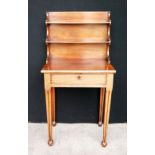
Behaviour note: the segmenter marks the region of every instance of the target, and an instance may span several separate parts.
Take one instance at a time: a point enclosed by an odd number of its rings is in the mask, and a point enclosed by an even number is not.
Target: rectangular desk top
[[[108,62],[102,59],[64,59],[58,58],[53,59],[50,57],[47,64],[46,63],[41,71],[41,73],[116,73],[116,71],[112,65],[107,63]]]

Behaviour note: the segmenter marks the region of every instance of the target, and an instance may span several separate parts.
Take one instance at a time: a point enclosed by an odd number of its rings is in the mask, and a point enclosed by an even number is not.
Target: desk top
[[[43,73],[116,73],[116,71],[113,66],[106,61],[101,59],[59,59],[61,58],[55,59],[49,58],[48,63],[44,65],[43,69],[40,71]]]

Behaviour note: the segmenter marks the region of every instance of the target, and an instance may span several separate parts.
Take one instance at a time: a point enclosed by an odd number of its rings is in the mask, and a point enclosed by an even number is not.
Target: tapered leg
[[[100,88],[100,99],[99,112],[99,121],[98,125],[101,126],[102,126],[103,122],[103,114],[104,100],[104,96],[105,88]]]
[[[103,133],[103,141],[101,143],[103,147],[106,147],[107,145],[107,138],[108,126],[109,120],[110,110],[111,100],[112,90],[106,90],[106,100],[105,104],[104,117]]]
[[[45,90],[46,104],[46,110],[47,116],[48,130],[48,145],[51,146],[53,145],[52,132],[52,113],[51,98],[51,91],[49,90]]]
[[[55,126],[56,124],[55,111],[55,88],[53,86],[51,89],[52,103],[52,125]]]

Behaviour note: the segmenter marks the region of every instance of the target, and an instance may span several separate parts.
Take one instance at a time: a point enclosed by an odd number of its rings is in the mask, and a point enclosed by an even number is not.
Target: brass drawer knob
[[[80,81],[81,77],[79,74],[77,77]]]

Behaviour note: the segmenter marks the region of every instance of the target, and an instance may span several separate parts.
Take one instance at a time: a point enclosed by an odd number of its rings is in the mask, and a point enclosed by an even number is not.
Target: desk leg
[[[105,88],[100,88],[100,99],[99,112],[99,121],[98,125],[101,126],[102,126],[103,122],[103,114],[104,100],[104,96]]]
[[[101,143],[102,146],[105,147],[107,146],[107,137],[108,129],[109,117],[110,113],[111,99],[112,92],[113,82],[113,75],[111,74],[107,76],[107,82],[108,80],[107,84],[106,93],[105,98],[106,96],[105,101],[105,105],[104,114],[104,118],[103,133],[103,139]]]
[[[53,87],[52,86],[51,90],[52,104],[52,125],[55,126],[56,126],[55,113],[55,88]]]
[[[46,110],[47,116],[48,130],[48,145],[51,146],[53,145],[52,132],[52,124],[51,126],[52,120],[52,111],[51,107],[52,109],[51,102],[51,91],[49,90],[45,90],[46,104]]]

